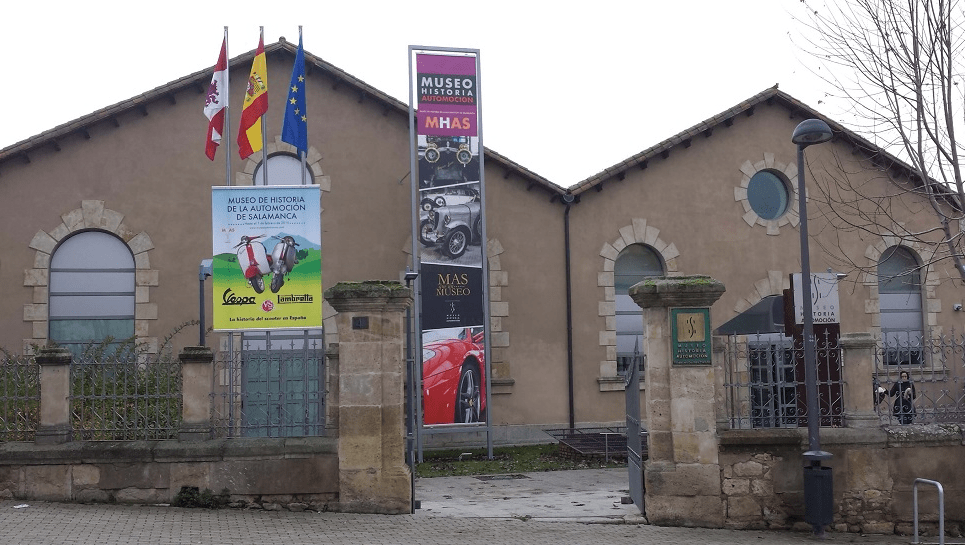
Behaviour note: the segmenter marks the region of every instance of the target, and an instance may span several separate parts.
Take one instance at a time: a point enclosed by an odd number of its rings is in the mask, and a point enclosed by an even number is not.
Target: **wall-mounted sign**
[[[813,324],[823,324],[840,323],[839,309],[840,309],[838,282],[836,273],[811,273],[811,280]],[[804,323],[803,312],[804,314],[802,279],[802,273],[793,273],[795,319],[795,323],[800,325]]]
[[[672,341],[672,364],[677,365],[712,365],[712,348],[710,326],[709,308],[672,308],[670,314]]]

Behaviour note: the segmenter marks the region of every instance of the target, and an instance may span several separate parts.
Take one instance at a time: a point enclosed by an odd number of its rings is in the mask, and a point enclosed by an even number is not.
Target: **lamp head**
[[[809,119],[800,123],[795,129],[792,134],[792,142],[797,145],[803,148],[811,145],[823,143],[832,139],[833,133],[827,123],[822,120],[816,119]]]

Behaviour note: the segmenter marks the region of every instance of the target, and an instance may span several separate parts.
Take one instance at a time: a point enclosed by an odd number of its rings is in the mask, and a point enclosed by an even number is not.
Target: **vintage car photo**
[[[479,199],[478,183],[460,186],[448,187],[444,189],[436,190],[430,190],[422,192],[420,198],[420,206],[425,212],[437,207],[467,203]]]
[[[480,177],[478,153],[478,138],[463,136],[429,136],[419,136],[419,166],[420,188],[444,187],[469,182],[478,181]]]
[[[453,338],[443,338],[425,343],[423,347],[423,421],[425,425],[436,424],[469,423],[484,422],[486,416],[484,328],[480,326],[445,330],[445,335]]]
[[[466,203],[449,206],[444,206],[420,212],[420,225],[419,238],[421,243],[428,248],[434,248],[439,246],[443,254],[451,259],[457,259],[465,253],[469,245],[479,245],[482,238],[482,229],[481,204],[478,199]]]

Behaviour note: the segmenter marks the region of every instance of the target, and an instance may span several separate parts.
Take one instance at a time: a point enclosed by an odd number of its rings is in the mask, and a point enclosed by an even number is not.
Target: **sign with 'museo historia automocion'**
[[[421,249],[413,251],[418,257],[422,359],[422,425],[481,424],[486,422],[488,401],[486,383],[490,367],[486,358],[485,277],[485,230],[483,149],[479,121],[479,67],[478,50],[417,49],[410,47],[415,71],[409,74],[417,112],[409,113],[417,122],[410,145],[414,166],[412,179],[414,197],[413,224]]]
[[[318,185],[303,186],[212,187],[213,249],[212,269],[213,291],[213,322],[215,330],[276,329],[285,328],[318,328],[322,327],[320,190]]]

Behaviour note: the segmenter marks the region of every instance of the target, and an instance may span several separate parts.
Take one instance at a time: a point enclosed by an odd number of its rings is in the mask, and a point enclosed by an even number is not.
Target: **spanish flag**
[[[267,68],[262,35],[260,39],[249,77],[247,82],[238,136],[239,152],[242,159],[246,158],[253,153],[261,150],[263,146],[262,133],[262,117],[267,111],[268,105]]]

